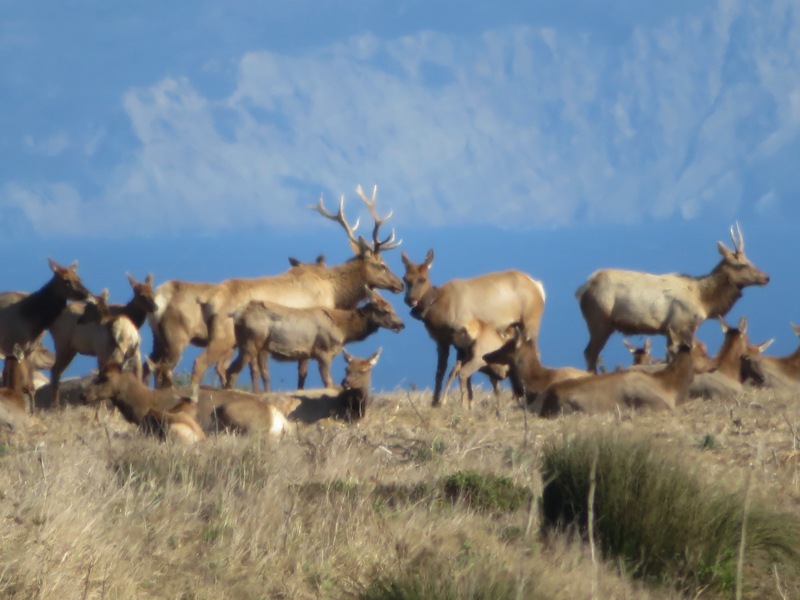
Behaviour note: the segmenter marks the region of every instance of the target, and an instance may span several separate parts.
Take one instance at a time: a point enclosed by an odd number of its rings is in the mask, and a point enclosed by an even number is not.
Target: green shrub
[[[670,458],[648,441],[636,439],[619,439],[607,434],[589,437],[545,448],[542,470],[545,485],[542,498],[543,523],[545,527],[575,525],[583,532],[587,531],[590,476],[593,460],[597,456],[594,520],[595,537],[605,556],[619,559],[633,577],[675,584],[687,590],[696,590],[708,584],[722,590],[730,588],[735,573],[744,513],[744,498],[698,482],[678,461]],[[783,561],[791,570],[800,566],[800,529],[796,518],[770,509],[754,500],[747,511],[746,560],[750,567],[766,562]]]

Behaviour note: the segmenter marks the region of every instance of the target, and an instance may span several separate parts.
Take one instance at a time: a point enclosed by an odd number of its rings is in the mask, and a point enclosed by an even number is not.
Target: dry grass
[[[448,598],[592,598],[594,568],[587,546],[566,534],[542,537],[537,503],[543,488],[540,472],[545,448],[601,431],[642,432],[680,461],[681,468],[702,483],[740,496],[748,480],[753,502],[797,514],[800,507],[800,400],[753,392],[733,403],[693,402],[668,415],[570,417],[544,421],[525,414],[505,398],[499,420],[491,396],[485,393],[471,413],[453,404],[432,410],[429,393],[399,391],[379,396],[362,424],[325,423],[300,428],[296,436],[275,445],[258,438],[218,436],[189,449],[146,439],[116,416],[105,416],[102,425],[94,422],[92,409],[70,407],[62,414],[44,413],[41,430],[0,444],[0,597],[7,598]],[[598,598],[681,598],[671,581],[648,585],[632,580],[616,562],[604,562],[597,571],[596,592]],[[800,586],[781,568],[745,572],[746,587],[759,598],[800,597]],[[702,598],[728,593],[709,588],[698,590]]]

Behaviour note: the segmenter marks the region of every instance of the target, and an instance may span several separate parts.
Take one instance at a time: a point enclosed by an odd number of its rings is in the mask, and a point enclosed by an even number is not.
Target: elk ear
[[[63,269],[62,267],[51,258],[48,257],[48,263],[51,269],[54,273],[58,273],[62,271]]]
[[[406,253],[403,251],[401,251],[401,259],[403,263],[406,268],[407,269],[413,265]]]
[[[131,287],[135,289],[138,284],[136,280],[130,273],[126,273],[127,278],[131,286]]]
[[[16,359],[16,360],[21,362],[25,357],[25,353],[23,349],[19,344],[15,343],[13,349],[13,355]]]
[[[344,349],[342,349],[342,354],[345,361],[348,365],[353,359],[353,356],[348,352]]]
[[[728,324],[725,321],[723,317],[719,317],[720,325],[721,323],[721,328],[723,333],[727,333],[728,332],[730,328]]]
[[[366,284],[364,286],[366,296],[369,300],[370,301],[374,303],[377,303],[379,297],[375,291]]]
[[[382,351],[382,347],[379,347],[367,360],[371,367],[374,367],[377,362],[380,355]]]
[[[625,339],[623,339],[623,343],[629,351],[630,353],[634,354],[637,350],[635,346]]]
[[[738,322],[738,326],[737,327],[741,334],[745,334],[746,332],[747,327],[748,323],[747,319],[745,316],[741,316]]]
[[[78,266],[78,262],[76,259],[69,268],[72,271],[77,271]]]
[[[434,250],[430,249],[426,255],[424,262],[424,265],[429,268],[431,267],[434,259]]]
[[[154,361],[149,357],[151,356],[145,356],[145,360],[151,373],[156,371],[156,365]]]
[[[800,327],[794,324],[795,323],[790,323],[791,326],[794,332],[797,336],[800,336]]]
[[[148,273],[145,279],[144,283],[147,285],[152,286],[154,282],[154,277],[152,273]]]
[[[725,258],[729,258],[733,256],[734,252],[726,247],[721,241],[718,241],[718,250],[720,254],[721,255]]]
[[[761,344],[754,346],[758,349],[759,353],[762,353],[773,344],[774,340],[774,338],[772,338]]]

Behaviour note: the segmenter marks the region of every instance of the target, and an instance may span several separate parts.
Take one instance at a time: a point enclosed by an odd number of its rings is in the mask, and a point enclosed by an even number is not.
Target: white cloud
[[[215,229],[257,224],[291,225],[314,220],[305,207],[321,192],[351,197],[355,184],[380,184],[382,206],[394,208],[398,223],[422,221],[437,225],[490,223],[501,226],[558,225],[581,219],[622,222],[679,215],[688,220],[711,211],[729,214],[748,201],[760,215],[764,211],[743,196],[748,173],[797,138],[800,89],[800,30],[795,6],[790,0],[741,6],[736,2],[720,2],[715,9],[702,5],[694,14],[635,29],[625,43],[616,46],[590,35],[524,26],[464,36],[425,31],[386,41],[367,33],[295,56],[257,50],[241,56],[235,88],[223,99],[206,98],[188,78],[168,77],[149,87],[128,90],[122,102],[139,146],[110,172],[101,194],[92,194],[75,183],[7,182],[1,203],[21,208],[38,231],[84,231],[97,219],[120,214],[127,231],[168,227]],[[53,156],[71,151],[68,135],[59,133],[40,141],[28,140],[30,149]],[[55,209],[68,216],[57,221],[48,216]]]

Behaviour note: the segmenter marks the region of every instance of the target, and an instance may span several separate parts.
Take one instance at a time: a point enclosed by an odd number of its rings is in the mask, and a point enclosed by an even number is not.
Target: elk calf
[[[735,249],[731,250],[719,241],[718,250],[723,257],[710,274],[699,277],[675,274],[656,275],[647,273],[615,269],[597,270],[576,292],[581,311],[589,329],[590,339],[584,351],[588,369],[596,372],[599,354],[614,331],[630,334],[667,334],[669,329],[686,339],[692,338],[700,324],[706,319],[726,315],[741,295],[743,288],[753,285],[767,285],[769,276],[755,267],[744,254],[744,241],[737,224],[737,236],[731,227],[731,235]]]
[[[152,390],[132,371],[125,370],[117,363],[113,361],[107,363],[84,391],[82,395],[84,402],[91,404],[109,399],[127,421],[140,427],[145,433],[157,435],[163,439],[170,438],[183,443],[193,443],[206,437],[196,420],[196,403],[183,398],[176,403],[170,390]],[[168,403],[172,406],[168,409],[162,408]]]
[[[292,308],[261,301],[251,302],[240,312],[234,312],[235,331],[239,353],[228,369],[226,387],[235,385],[236,377],[246,363],[251,364],[252,384],[255,392],[257,388],[255,371],[252,367],[257,358],[265,390],[269,390],[269,373],[267,365],[267,353],[279,360],[292,361],[314,359],[318,362],[321,379],[327,388],[335,387],[330,371],[331,363],[347,343],[361,341],[382,327],[398,333],[404,325],[390,304],[375,291],[365,288],[369,301],[366,305],[352,310],[323,308],[319,307],[302,309]],[[303,389],[305,373],[301,372],[298,388]]]
[[[668,411],[685,401],[695,370],[691,343],[681,342],[675,346],[672,360],[665,368],[653,373],[629,370],[563,381],[552,384],[541,392],[539,414],[545,418],[573,412],[598,413],[611,411],[618,407],[657,411]]]

